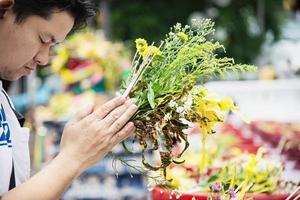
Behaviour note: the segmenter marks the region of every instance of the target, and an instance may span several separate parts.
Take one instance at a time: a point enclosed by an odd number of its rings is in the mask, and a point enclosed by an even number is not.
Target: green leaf
[[[125,141],[122,141],[122,145],[126,153],[134,153],[130,151],[127,147]]]
[[[183,164],[185,161],[186,160],[180,161],[173,160],[172,159],[173,163],[178,164]]]
[[[219,177],[218,175],[214,175],[210,177],[207,182],[210,183],[211,183],[217,180]]]
[[[148,101],[152,109],[156,108],[155,107],[155,103],[154,101],[155,95],[154,97],[154,92],[150,84],[148,84],[148,94],[147,95]]]

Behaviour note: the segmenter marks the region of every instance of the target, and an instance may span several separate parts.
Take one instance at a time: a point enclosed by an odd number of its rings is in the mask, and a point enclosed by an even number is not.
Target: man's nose
[[[46,46],[41,47],[40,51],[37,53],[34,60],[35,60],[37,64],[42,65],[47,65],[49,61],[49,53],[50,47],[45,45]]]

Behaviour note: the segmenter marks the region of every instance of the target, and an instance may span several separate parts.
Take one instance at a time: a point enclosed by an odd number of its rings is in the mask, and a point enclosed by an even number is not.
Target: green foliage
[[[175,25],[167,36],[161,48],[161,55],[155,56],[150,66],[146,69],[138,83],[133,90],[132,96],[138,99],[139,105],[142,110],[138,111],[136,118],[140,117],[139,113],[141,113],[141,117],[144,117],[145,111],[154,109],[155,105],[159,108],[171,100],[186,94],[198,81],[208,77],[216,77],[223,76],[229,71],[237,72],[254,71],[256,68],[250,65],[235,64],[233,58],[221,57],[216,52],[225,48],[218,42],[212,40],[208,40],[209,36],[213,34],[214,30],[214,24],[209,20],[203,20],[201,23],[195,24],[191,27],[187,26],[182,27],[179,23]],[[178,33],[185,33],[189,39],[186,43],[178,36]]]

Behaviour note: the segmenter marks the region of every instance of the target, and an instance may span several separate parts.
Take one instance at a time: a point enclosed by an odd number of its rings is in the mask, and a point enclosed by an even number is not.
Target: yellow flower
[[[248,176],[252,176],[252,175],[255,171],[255,167],[257,163],[256,159],[256,155],[252,154],[249,155],[249,160],[246,164],[244,170],[245,168],[246,173],[250,175]]]
[[[188,40],[188,36],[183,32],[178,32],[177,35],[185,44]]]
[[[145,39],[139,38],[135,40],[136,46],[136,48],[140,55],[144,54],[142,53],[145,52],[148,47],[147,41]]]
[[[73,83],[74,81],[75,80],[73,75],[71,71],[67,69],[63,69],[60,74],[61,74],[61,76],[64,82],[67,84]]]
[[[188,177],[188,175],[185,169],[183,168],[173,167],[175,168],[168,168],[167,176],[167,180],[172,180],[168,183],[174,188],[179,188],[181,186],[181,182],[183,179],[187,179]]]
[[[61,46],[57,49],[57,54],[53,59],[51,63],[51,65],[52,69],[56,72],[60,71],[65,65],[67,61],[69,58],[69,53],[67,49]]]
[[[202,100],[201,102],[198,102],[196,109],[197,113],[199,114],[201,118],[205,118],[207,121],[208,122],[218,122],[223,121],[224,117],[224,113],[220,111],[220,109],[218,105],[218,103],[211,101]]]
[[[147,46],[148,45],[146,40],[141,38],[139,38],[135,40],[137,46]]]
[[[51,63],[51,66],[54,72],[57,72],[61,70],[65,65],[67,60],[62,57],[58,56],[57,56],[55,57],[54,57]]]
[[[142,54],[142,55],[144,59],[148,56],[146,55],[149,54],[149,57],[159,55],[161,55],[161,53],[159,49],[157,47],[153,46],[149,46]]]
[[[70,103],[72,100],[72,95],[69,93],[66,93],[62,94],[57,94],[52,97],[51,98],[49,102],[49,107],[52,112],[55,116],[59,117],[69,112],[71,107],[70,104]]]
[[[91,42],[87,42],[87,41],[83,43],[82,43],[79,48],[76,49],[76,54],[77,54],[79,58],[86,59],[93,58],[97,56],[97,49]]]
[[[223,111],[232,110],[230,111],[236,110],[239,108],[235,107],[232,99],[228,97],[224,98],[220,101],[220,107],[222,111]]]
[[[69,57],[69,53],[67,48],[61,46],[57,51],[57,55],[60,57],[65,58],[63,59],[68,59]]]
[[[203,97],[208,95],[209,92],[208,89],[204,88],[199,91],[199,95]]]

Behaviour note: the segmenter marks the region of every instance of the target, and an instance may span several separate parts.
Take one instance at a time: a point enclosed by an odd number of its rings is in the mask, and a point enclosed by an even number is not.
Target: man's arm
[[[47,200],[58,199],[69,185],[77,176],[79,172],[80,167],[79,163],[73,162],[75,161],[71,159],[66,155],[60,153],[51,163],[38,173],[26,182],[5,194],[2,198],[2,200],[13,200],[11,199],[28,200],[43,199]]]
[[[137,107],[134,100],[126,100],[121,97],[110,101],[98,109],[94,111],[92,106],[76,114],[74,118],[67,124],[62,135],[61,150],[57,157],[47,166],[42,170],[26,182],[20,185],[14,189],[4,194],[1,200],[41,200],[54,200],[59,198],[74,179],[86,169],[100,160],[116,145],[133,133],[135,128],[132,122],[127,121],[133,116],[137,109]]]

